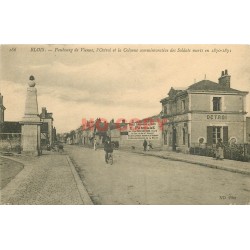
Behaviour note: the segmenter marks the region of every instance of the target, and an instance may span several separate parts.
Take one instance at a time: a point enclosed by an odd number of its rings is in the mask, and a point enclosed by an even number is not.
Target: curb
[[[246,174],[246,175],[250,175],[250,171],[247,171],[234,168],[228,168],[221,166],[214,165],[206,163],[202,163],[190,160],[185,160],[174,157],[163,156],[151,154],[150,153],[148,154],[137,152],[133,152],[131,151],[133,153],[142,155],[146,155],[160,158],[164,159],[168,159],[170,160],[184,162],[188,163],[202,166],[211,168],[216,169],[227,171],[235,173]],[[126,151],[129,152],[131,152],[130,151]]]
[[[66,157],[68,162],[71,169],[71,171],[73,175],[76,182],[76,183],[79,193],[84,205],[94,205],[89,195],[80,178],[76,171],[74,166],[68,155]]]
[[[23,165],[24,168],[25,164],[24,162],[17,159],[14,159],[8,156],[4,156],[0,155],[0,159],[1,158],[9,160],[14,161]]]

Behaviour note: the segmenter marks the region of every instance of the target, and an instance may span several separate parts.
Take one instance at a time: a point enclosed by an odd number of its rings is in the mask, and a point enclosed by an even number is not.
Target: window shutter
[[[223,143],[228,143],[228,127],[223,127]]]
[[[208,126],[207,129],[207,145],[212,145],[213,143],[213,127],[212,126]]]

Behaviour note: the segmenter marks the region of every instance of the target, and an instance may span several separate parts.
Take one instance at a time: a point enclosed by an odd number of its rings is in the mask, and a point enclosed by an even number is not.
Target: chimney
[[[44,118],[42,119],[46,118],[46,112],[47,114],[46,107],[42,107],[42,111],[41,118]]]
[[[226,68],[225,73],[223,70],[221,76],[218,80],[219,80],[219,84],[220,84],[228,88],[230,88],[230,80],[231,76],[229,74],[228,76],[228,71]]]

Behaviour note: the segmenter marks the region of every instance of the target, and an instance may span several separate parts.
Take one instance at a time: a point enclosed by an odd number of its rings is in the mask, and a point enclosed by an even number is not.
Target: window
[[[164,145],[168,145],[168,133],[169,132],[165,131],[164,136]]]
[[[198,144],[203,144],[205,141],[206,140],[202,137],[200,137],[198,141],[200,143]]]
[[[183,113],[185,110],[185,100],[182,100],[181,103],[181,109]]]
[[[167,105],[164,105],[163,110],[164,114],[167,114],[168,112]]]
[[[221,138],[222,136],[221,131],[221,127],[213,127],[213,144],[216,144],[218,141],[218,139],[223,139]]]
[[[213,111],[221,111],[221,97],[213,97]]]
[[[228,143],[228,127],[226,126],[220,127],[212,126],[208,126],[207,129],[207,145],[209,145],[216,144],[218,141],[218,139],[222,139],[223,143]]]
[[[185,128],[181,129],[183,130],[183,145],[185,145],[185,140],[186,142],[185,138],[186,140],[186,135]]]

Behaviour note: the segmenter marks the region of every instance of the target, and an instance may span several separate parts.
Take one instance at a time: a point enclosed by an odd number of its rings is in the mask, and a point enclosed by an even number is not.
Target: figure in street
[[[104,144],[105,158],[106,163],[108,163],[108,154],[113,152],[113,149],[110,139],[107,139]]]
[[[222,142],[222,139],[218,139],[218,141],[216,145],[216,160],[223,160],[224,156],[224,146]]]
[[[153,149],[152,143],[149,141],[148,144],[148,151],[151,149]]]
[[[97,141],[95,137],[94,142],[94,150],[98,149],[97,148]]]
[[[144,151],[148,150],[147,149],[147,146],[148,144],[145,138],[143,143]]]

